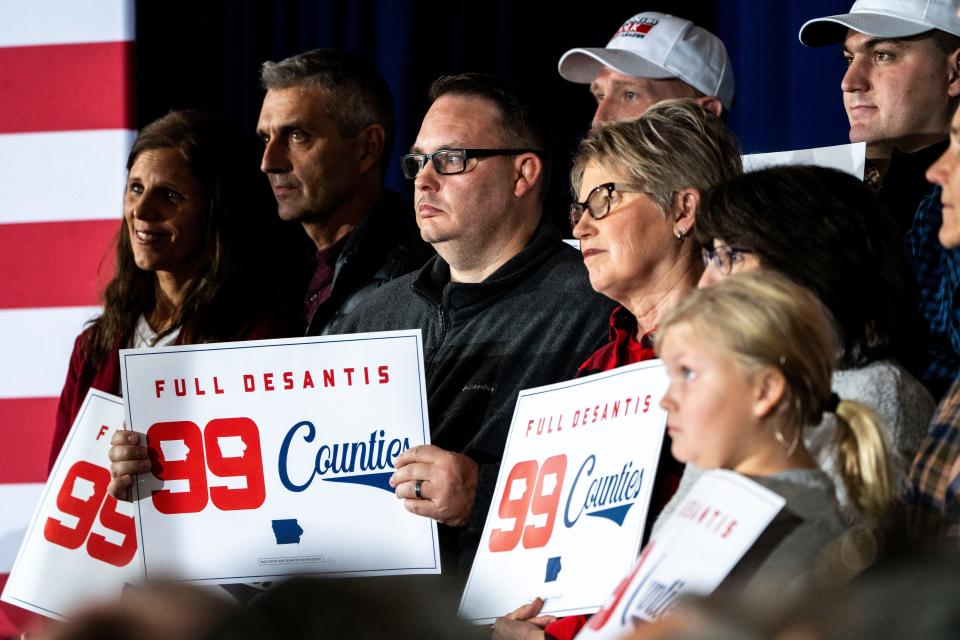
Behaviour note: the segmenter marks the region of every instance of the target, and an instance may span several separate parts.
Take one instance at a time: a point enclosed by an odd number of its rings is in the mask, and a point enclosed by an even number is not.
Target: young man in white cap
[[[960,21],[957,17],[956,0],[856,0],[849,13],[810,20],[800,29],[799,38],[806,46],[816,47],[840,43],[849,66],[840,84],[849,121],[851,142],[866,141],[869,164],[866,181],[879,189],[879,195],[896,219],[915,269],[919,288],[920,308],[929,327],[930,341],[919,376],[937,398],[943,394],[960,367],[960,310],[953,307],[960,302],[960,271],[953,267],[954,257],[936,239],[942,221],[938,190],[932,193],[924,178],[925,171],[946,147],[951,117],[960,101]]]
[[[560,75],[568,81],[589,85],[598,105],[593,120],[594,126],[602,122],[638,117],[655,103],[672,98],[693,98],[718,115],[731,106],[734,93],[734,81],[731,63],[723,43],[716,36],[687,20],[659,12],[644,12],[631,17],[616,32],[605,48],[577,48],[569,50],[561,57],[558,67]]]

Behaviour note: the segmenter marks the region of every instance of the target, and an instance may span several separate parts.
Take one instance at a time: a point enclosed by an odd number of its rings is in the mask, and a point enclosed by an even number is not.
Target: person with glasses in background
[[[902,474],[917,451],[934,408],[933,397],[903,366],[922,356],[919,346],[924,325],[916,309],[909,268],[900,249],[895,221],[870,188],[850,175],[831,169],[812,166],[776,167],[747,174],[713,188],[703,196],[696,233],[703,246],[704,273],[699,286],[709,286],[734,273],[763,270],[780,274],[812,291],[831,313],[841,345],[833,378],[833,390],[842,400],[855,400],[869,406],[882,418],[892,450],[894,469]],[[808,427],[804,432],[804,443],[837,485],[839,503],[851,516],[857,513],[836,465],[836,423],[829,413],[821,425]]]
[[[603,124],[593,129],[580,144],[571,169],[572,188],[578,200],[569,206],[574,238],[578,239],[592,288],[618,303],[610,317],[609,340],[578,368],[578,377],[654,358],[654,334],[663,315],[694,290],[702,272],[700,248],[693,236],[701,192],[713,185],[742,173],[739,145],[717,115],[692,99],[665,100],[651,107],[639,118]],[[537,637],[572,638],[586,622],[585,615],[555,619],[537,616],[543,603],[539,598],[497,621],[494,637]],[[653,486],[646,531],[677,489],[684,467],[671,456],[669,436],[661,450],[661,456]]]
[[[546,179],[549,136],[545,109],[535,96],[519,85],[495,76],[472,73],[438,78],[430,92],[431,104],[410,153],[400,161],[406,178],[413,180],[416,217],[422,238],[438,253],[419,270],[385,284],[352,313],[326,328],[332,334],[419,328],[422,332],[432,444],[413,448],[398,457],[391,484],[409,511],[438,521],[444,571],[465,579],[479,542],[495,484],[518,391],[571,378],[582,359],[604,342],[606,317],[613,305],[590,289],[585,269],[576,251],[564,243],[558,230],[541,215]]]

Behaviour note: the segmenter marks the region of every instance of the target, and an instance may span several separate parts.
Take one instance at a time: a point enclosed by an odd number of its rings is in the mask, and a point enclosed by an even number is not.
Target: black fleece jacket
[[[418,328],[422,329],[432,444],[470,456],[481,467],[475,507],[470,521],[464,528],[439,527],[445,574],[455,571],[465,577],[478,546],[495,483],[518,391],[572,378],[580,364],[605,341],[613,302],[592,290],[580,253],[564,243],[558,231],[543,219],[526,247],[481,283],[451,283],[449,265],[437,255],[419,270],[382,285],[348,316],[329,325],[325,333],[334,334]]]

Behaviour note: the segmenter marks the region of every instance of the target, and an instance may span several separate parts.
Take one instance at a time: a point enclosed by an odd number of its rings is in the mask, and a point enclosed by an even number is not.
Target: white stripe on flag
[[[0,573],[6,574],[11,570],[20,545],[40,500],[45,485],[40,483],[28,484],[0,484]]]
[[[100,311],[98,307],[62,307],[56,308],[5,310],[0,311],[0,353],[3,357],[3,365],[0,369],[0,398],[35,397],[58,397],[62,389],[74,340],[82,330],[85,322],[97,316]],[[23,446],[23,442],[13,446]]]
[[[0,4],[0,47],[90,42],[133,41],[135,30],[133,3],[129,0],[3,0]]]
[[[126,177],[125,162],[135,135],[134,130],[105,130],[16,134],[0,135],[0,173],[7,188],[0,189],[0,223],[16,223],[119,218],[122,210],[122,200]]]

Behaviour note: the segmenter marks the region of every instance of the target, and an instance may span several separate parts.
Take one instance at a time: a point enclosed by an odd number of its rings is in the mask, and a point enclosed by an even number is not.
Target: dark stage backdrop
[[[252,132],[255,128],[262,92],[257,81],[258,64],[317,47],[338,47],[358,53],[376,65],[386,77],[396,100],[398,129],[394,160],[413,142],[426,106],[425,95],[431,81],[440,74],[473,71],[500,73],[524,83],[540,94],[551,112],[557,143],[553,181],[547,211],[562,225],[569,196],[566,181],[567,162],[577,140],[589,125],[594,103],[586,88],[563,81],[556,70],[559,57],[574,46],[603,46],[625,18],[644,10],[661,11],[688,18],[721,36],[735,65],[736,100],[727,120],[747,153],[847,143],[847,128],[839,86],[844,64],[839,46],[808,50],[797,41],[798,28],[809,18],[848,11],[852,0],[737,0],[650,2],[599,1],[580,3],[578,10],[559,9],[560,3],[500,0],[443,2],[404,0],[294,0],[270,2],[262,0],[138,0],[136,35],[136,125],[140,127],[171,109],[192,107],[227,113]],[[391,188],[410,193],[394,161],[386,179]]]

